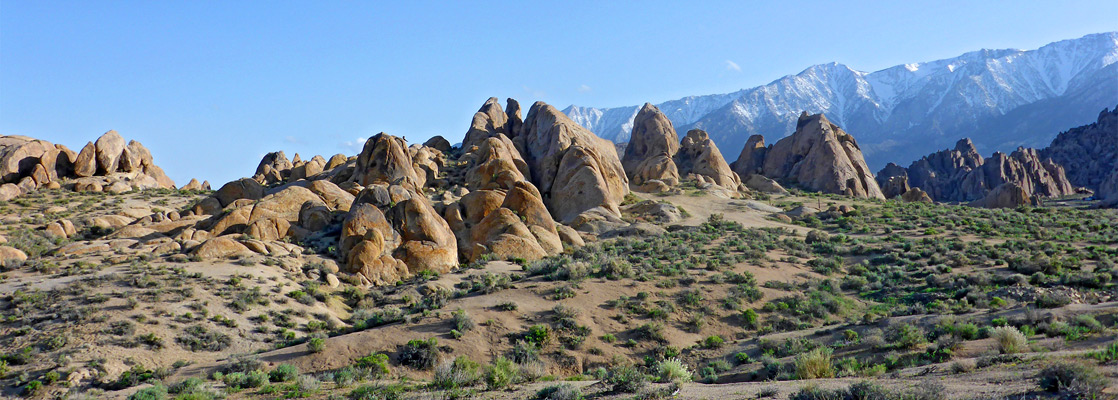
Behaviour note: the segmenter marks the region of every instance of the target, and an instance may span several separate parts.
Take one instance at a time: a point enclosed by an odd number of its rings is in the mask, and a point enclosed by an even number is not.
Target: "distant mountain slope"
[[[1063,128],[1093,122],[1099,110],[1118,102],[1118,32],[1108,32],[1049,44],[1035,50],[980,50],[949,59],[901,65],[868,74],[837,63],[812,66],[797,74],[783,77],[767,85],[726,94],[689,97],[657,104],[679,130],[703,128],[726,154],[736,154],[752,133],[777,138],[793,133],[800,112],[825,113],[827,117],[857,138],[871,167],[876,169],[888,162],[906,163],[969,136],[981,152],[1010,151],[1019,146],[1043,147]],[[564,111],[575,121],[603,137],[618,142],[626,142],[639,106],[600,109],[572,105]]]

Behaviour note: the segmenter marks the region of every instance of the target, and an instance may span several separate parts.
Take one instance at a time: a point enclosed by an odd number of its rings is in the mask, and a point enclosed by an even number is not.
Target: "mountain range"
[[[900,65],[873,72],[863,72],[837,62],[812,66],[797,74],[785,76],[766,85],[724,94],[691,96],[656,104],[681,132],[694,128],[704,129],[727,155],[737,154],[750,136],[758,133],[774,139],[792,134],[800,112],[821,113],[856,137],[871,168],[876,170],[889,162],[906,163],[932,151],[948,147],[960,139],[971,138],[979,152],[1010,151],[1019,146],[1044,147],[1063,129],[1092,122],[1100,110],[1118,102],[1118,31],[1054,42],[1034,50],[979,50],[948,59]],[[573,105],[563,110],[571,119],[602,137],[621,144],[628,141],[639,106],[597,108]]]

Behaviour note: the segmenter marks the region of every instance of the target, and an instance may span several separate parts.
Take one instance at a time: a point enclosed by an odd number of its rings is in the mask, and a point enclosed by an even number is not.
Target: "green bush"
[[[702,343],[703,347],[709,349],[721,348],[724,344],[724,340],[720,336],[716,335],[712,335],[704,339]]]
[[[887,333],[886,338],[898,347],[908,349],[913,349],[928,341],[923,332],[919,327],[906,323],[899,323],[890,327]]]
[[[608,370],[607,376],[604,380],[606,384],[610,386],[612,391],[619,393],[638,393],[648,385],[648,378],[635,367],[628,365],[615,365]]]
[[[288,382],[293,380],[298,377],[299,373],[297,368],[295,366],[288,364],[281,364],[269,373],[269,379],[273,382]]]
[[[406,390],[406,386],[399,384],[394,384],[386,385],[377,384],[373,385],[365,385],[357,388],[350,392],[349,399],[354,400],[396,400],[401,399],[403,394]]]
[[[324,338],[310,338],[307,343],[307,348],[309,352],[315,353],[319,353],[325,350],[326,345]]]
[[[386,354],[380,353],[373,353],[371,354],[357,359],[355,363],[356,366],[366,371],[374,378],[379,378],[392,373],[389,364],[389,358]]]
[[[461,387],[469,386],[477,382],[481,376],[481,372],[480,365],[465,356],[459,356],[453,360],[442,363],[436,368],[432,383],[435,387],[442,389],[455,389]]]
[[[412,367],[418,369],[426,370],[434,368],[438,360],[440,351],[438,347],[438,342],[436,338],[432,337],[427,340],[414,339],[401,347],[399,351],[398,360],[400,364]]]
[[[536,397],[537,400],[575,400],[584,399],[580,389],[569,383],[562,383],[562,384],[550,386],[544,388],[537,392]]]
[[[825,347],[821,347],[799,355],[796,358],[794,363],[797,376],[801,379],[833,378],[835,375],[834,367],[832,361],[832,349]]]
[[[516,381],[518,377],[518,370],[516,364],[510,360],[503,357],[498,357],[491,365],[486,368],[485,379],[487,387],[491,390],[500,389],[506,387]]]
[[[1003,326],[991,329],[989,333],[990,337],[994,338],[997,344],[997,348],[1001,354],[1011,354],[1018,353],[1028,350],[1028,345],[1027,338],[1019,331],[1015,327],[1009,326]]]
[[[1096,369],[1080,363],[1063,361],[1054,363],[1044,368],[1039,374],[1039,387],[1046,391],[1065,394],[1072,398],[1083,399],[1091,399],[1100,398],[1103,390],[1110,384],[1106,377],[1102,376]]]
[[[692,379],[692,374],[687,365],[677,358],[670,358],[657,363],[657,374],[661,382],[690,382]]]
[[[169,397],[167,389],[161,385],[156,385],[151,387],[145,388],[138,391],[129,396],[127,400],[167,400]],[[33,381],[34,383],[39,381]]]

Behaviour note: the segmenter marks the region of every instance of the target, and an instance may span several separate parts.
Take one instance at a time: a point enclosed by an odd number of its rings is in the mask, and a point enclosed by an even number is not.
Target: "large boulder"
[[[497,98],[491,96],[473,117],[472,121],[463,141],[463,149],[468,149],[486,139],[501,134],[507,136],[512,136],[508,129],[508,116],[501,106]]]
[[[680,149],[679,138],[670,120],[655,106],[646,102],[635,117],[629,143],[625,148],[622,164],[631,183],[638,186],[649,180],[660,180],[669,185],[677,185],[680,179],[679,171],[673,159]]]
[[[548,208],[555,219],[564,223],[576,219],[579,214],[594,209],[601,209],[615,216],[620,216],[619,205],[628,191],[628,180],[612,143],[598,137],[573,121],[556,108],[542,102],[536,102],[531,108],[525,120],[519,139],[523,138],[525,159],[528,163],[533,183],[537,185]]]
[[[239,199],[257,200],[263,197],[266,189],[259,183],[251,179],[245,178],[227,183],[217,190],[213,195],[219,202],[221,207],[225,207]]]
[[[747,175],[761,174],[767,150],[763,136],[759,135],[752,135],[747,140],[737,160],[730,165],[731,169],[744,179]]]
[[[681,142],[679,151],[674,158],[681,175],[686,176],[692,174],[708,178],[704,180],[728,189],[737,190],[741,185],[740,177],[732,171],[717,147],[705,131],[697,129],[691,129]]]
[[[223,236],[221,237],[215,237],[207,240],[193,250],[193,254],[200,258],[209,260],[248,256],[254,254],[250,249],[230,236]]]
[[[75,159],[73,164],[74,174],[78,177],[90,177],[96,174],[97,170],[96,152],[96,148],[93,142],[88,142],[80,151]]]
[[[446,273],[458,266],[458,252],[456,239],[447,222],[437,214],[425,197],[414,193],[411,198],[403,200],[383,210],[370,203],[360,203],[356,200],[343,224],[339,249],[349,272],[358,274],[372,284],[386,284],[423,271]]]
[[[7,183],[18,183],[22,178],[30,175],[37,165],[41,165],[41,160],[46,156],[52,157],[57,154],[57,149],[51,143],[22,136],[0,136],[0,184]],[[49,167],[53,168],[53,162],[49,162]]]
[[[425,178],[416,173],[406,142],[402,139],[387,134],[382,132],[368,139],[358,157],[352,180],[362,186],[369,186],[376,183],[395,185],[401,185],[413,191],[417,191],[424,186]]]
[[[426,141],[423,145],[426,147],[433,148],[440,151],[445,153],[450,151],[452,147],[451,144],[448,140],[441,136],[436,135]]]
[[[982,198],[967,204],[972,207],[995,208],[1012,208],[1023,205],[1034,205],[1038,202],[1035,197],[1030,195],[1025,189],[1013,182],[1007,182],[995,188]]]
[[[291,171],[294,167],[292,163],[286,156],[283,151],[266,153],[258,165],[253,179],[265,184],[271,184],[284,181],[291,175]]]
[[[104,134],[95,141],[95,145],[97,165],[97,170],[99,175],[104,175],[113,173],[119,170],[121,157],[124,152],[126,144],[124,139],[114,130],[110,130]]]
[[[795,133],[778,141],[766,152],[762,170],[764,175],[774,179],[794,182],[810,190],[847,195],[857,197],[885,199],[867,165],[860,149],[853,137],[831,122],[822,114],[809,115],[805,111],[799,118]]]
[[[1102,200],[1101,206],[1112,207],[1118,206],[1118,170],[1114,170],[1106,179],[1103,180],[1095,194],[1095,198]]]

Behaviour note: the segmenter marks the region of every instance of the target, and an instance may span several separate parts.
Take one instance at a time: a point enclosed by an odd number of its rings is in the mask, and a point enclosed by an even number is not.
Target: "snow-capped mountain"
[[[949,59],[901,65],[869,73],[836,63],[812,66],[796,75],[785,76],[766,85],[727,94],[688,97],[657,104],[681,133],[693,127],[706,130],[727,156],[734,159],[750,134],[763,134],[770,143],[793,132],[800,112],[823,113],[857,138],[871,166],[878,168],[891,161],[904,165],[922,155],[947,147],[962,137],[970,137],[981,152],[1008,151],[1020,146],[1043,147],[1061,130],[1093,121],[1099,110],[1118,103],[1118,31],[1051,43],[1035,50],[979,50]],[[600,136],[618,142],[627,142],[639,106],[600,109],[572,105],[563,112]]]

